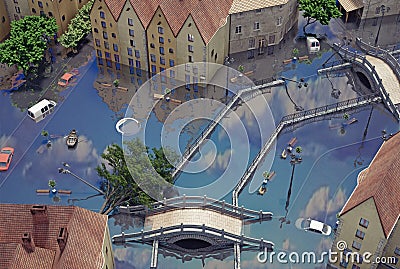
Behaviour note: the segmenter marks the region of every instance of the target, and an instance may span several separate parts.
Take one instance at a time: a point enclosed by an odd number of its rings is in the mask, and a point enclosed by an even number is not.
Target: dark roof
[[[174,35],[176,36],[189,16],[191,15],[205,43],[208,43],[220,27],[224,25],[230,9],[232,5],[233,0],[158,0],[129,0],[145,29],[147,28],[157,9],[160,7],[165,16],[168,23]],[[127,0],[104,0],[107,6],[116,21],[117,21]]]
[[[0,204],[0,269],[41,268],[41,269],[54,268],[72,268],[77,269],[102,268],[104,261],[102,251],[103,243],[107,229],[107,223],[108,217],[82,208],[71,206],[46,206],[46,215],[34,214],[31,213],[32,205],[7,204]],[[27,251],[23,245],[22,238],[24,234],[30,234],[33,240],[35,247],[33,251]],[[65,246],[61,253],[57,239],[60,234],[60,228],[66,228],[68,235]]]
[[[388,237],[400,214],[400,195],[398,195],[400,188],[400,133],[397,133],[383,144],[376,155],[369,167],[361,173],[358,178],[359,182],[340,214],[342,215],[369,199],[373,198],[381,223],[386,238]]]

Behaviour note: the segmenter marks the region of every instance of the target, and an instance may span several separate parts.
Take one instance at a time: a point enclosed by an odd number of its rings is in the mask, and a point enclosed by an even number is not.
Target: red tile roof
[[[384,233],[387,239],[400,214],[400,195],[398,195],[400,188],[400,134],[399,132],[382,145],[369,167],[362,173],[362,177],[354,191],[342,210],[341,216],[360,204],[371,198],[374,200]]]
[[[169,25],[174,35],[177,36],[177,35],[190,14],[192,16],[201,35],[205,43],[207,44],[221,26],[223,26],[229,13],[233,0],[159,0],[129,0],[145,29],[146,30],[157,9],[159,6],[164,14]],[[122,11],[124,5],[126,1],[122,0],[105,0],[105,2],[116,21],[117,21]]]
[[[77,269],[102,268],[104,260],[102,252],[103,242],[107,227],[107,216],[101,215],[91,211],[77,207],[69,206],[47,206],[47,217],[37,218],[37,215],[33,215],[30,210],[33,205],[5,204],[0,204],[0,269],[41,268],[41,269],[54,268],[72,268]],[[25,249],[22,244],[22,236],[26,233],[31,233],[35,247],[34,251],[29,253]],[[68,235],[65,247],[61,254],[57,239],[59,235],[59,228],[67,227]]]

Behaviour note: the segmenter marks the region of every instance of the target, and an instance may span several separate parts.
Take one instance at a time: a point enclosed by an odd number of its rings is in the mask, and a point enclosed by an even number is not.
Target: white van
[[[28,110],[28,116],[34,120],[36,122],[38,122],[42,120],[48,115],[53,112],[55,106],[57,105],[55,101],[44,99],[42,100],[30,108]]]
[[[307,37],[307,44],[308,52],[311,53],[316,53],[320,51],[320,44],[318,40],[314,37]]]

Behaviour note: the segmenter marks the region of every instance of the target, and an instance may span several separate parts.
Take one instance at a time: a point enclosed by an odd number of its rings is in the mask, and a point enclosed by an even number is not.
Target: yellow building
[[[400,208],[400,154],[399,150],[400,144],[400,133],[397,133],[382,145],[369,167],[362,171],[358,177],[358,183],[350,197],[339,214],[339,224],[335,236],[332,251],[342,252],[338,248],[338,242],[342,241],[346,242],[347,247],[343,253],[356,252],[361,255],[368,252],[371,253],[371,257],[363,256],[369,259],[371,263],[364,261],[359,262],[347,261],[343,259],[331,264],[329,268],[350,268],[354,269],[365,268],[400,268],[400,230],[399,226]]]
[[[0,0],[0,42],[4,40],[8,35],[10,31],[10,20],[8,16],[8,14],[6,10],[5,0]]]

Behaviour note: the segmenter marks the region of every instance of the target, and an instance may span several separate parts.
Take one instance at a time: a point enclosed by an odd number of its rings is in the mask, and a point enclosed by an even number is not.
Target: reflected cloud
[[[148,249],[138,249],[130,247],[126,248],[118,248],[114,250],[114,258],[118,261],[123,261],[127,263],[135,268],[148,268],[148,266],[150,262],[151,255],[151,251]]]
[[[17,144],[17,142],[15,138],[11,136],[2,135],[0,138],[0,147],[6,147],[4,146],[13,147],[15,148]]]

